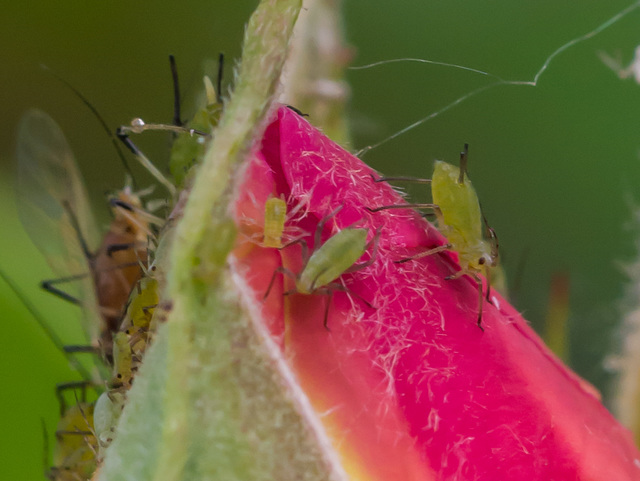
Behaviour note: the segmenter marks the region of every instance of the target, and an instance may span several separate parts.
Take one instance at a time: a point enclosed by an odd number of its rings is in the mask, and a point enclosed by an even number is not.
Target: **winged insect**
[[[59,278],[42,282],[44,289],[83,307],[84,319],[83,326],[88,344],[99,348],[110,362],[111,336],[118,329],[131,289],[144,273],[142,267],[147,262],[148,240],[152,235],[151,224],[162,220],[143,212],[141,198],[127,186],[110,202],[114,217],[107,232],[99,243],[99,233],[91,213],[87,194],[71,151],[61,130],[47,114],[36,109],[26,112],[19,126],[17,147],[19,214],[28,234],[44,255]],[[69,287],[63,291],[60,287],[61,283]],[[74,293],[73,284],[79,287]]]

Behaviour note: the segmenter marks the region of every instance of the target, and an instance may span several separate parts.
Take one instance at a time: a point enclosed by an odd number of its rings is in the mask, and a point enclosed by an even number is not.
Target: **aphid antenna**
[[[221,105],[223,104],[223,99],[221,95],[222,89],[222,84],[224,68],[224,53],[219,53],[216,86],[214,87],[207,75],[204,79],[206,94],[206,99]],[[174,55],[169,55],[170,65],[173,83],[174,97],[174,106],[173,125],[180,127],[185,126],[181,118],[181,98],[178,72]],[[208,135],[195,130],[193,132],[203,135]]]
[[[216,99],[217,103],[221,105],[223,104],[222,91],[222,84],[224,69],[224,53],[220,52],[218,60],[218,67],[216,87]]]
[[[59,351],[63,353],[74,369],[76,369],[85,382],[89,382],[92,378],[90,374],[76,358],[65,351],[65,345],[55,332],[49,325],[41,314],[29,300],[26,296],[6,273],[0,269],[0,276],[13,292],[37,323],[52,343]]]
[[[174,98],[174,105],[173,124],[176,126],[182,126],[183,124],[181,117],[181,97],[179,83],[179,79],[177,67],[174,55],[170,54],[169,57],[170,67],[172,78]]]
[[[79,299],[62,290],[54,286],[58,284],[63,284],[87,278],[90,274],[88,273],[83,273],[59,278],[41,281],[40,287],[46,291],[66,301],[76,305],[81,305],[82,303]],[[109,272],[122,269],[128,267],[137,266],[139,262],[131,262],[108,267],[110,268],[100,269],[100,272]],[[112,253],[118,250],[123,250],[133,247],[130,245],[119,244],[121,245],[113,245],[106,251]]]
[[[85,105],[92,113],[98,121],[103,129],[107,134],[116,151],[126,173],[133,178],[132,172],[116,138],[113,133],[113,132],[97,109],[80,91],[69,82],[58,74],[45,64],[41,64],[41,67],[72,91]]]

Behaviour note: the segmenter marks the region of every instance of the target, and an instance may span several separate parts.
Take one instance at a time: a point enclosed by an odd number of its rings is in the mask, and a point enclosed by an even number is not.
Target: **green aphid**
[[[93,429],[98,442],[99,450],[99,459],[104,458],[104,451],[111,443],[114,439],[118,423],[126,402],[126,394],[117,389],[114,389],[102,394],[95,403],[95,407],[93,411]]]
[[[204,76],[205,96],[192,119],[187,126],[188,130],[178,133],[173,142],[169,162],[169,168],[176,184],[181,187],[187,178],[192,166],[196,164],[203,158],[206,147],[211,137],[200,135],[193,135],[192,131],[211,134],[218,124],[223,108],[223,101],[221,95],[223,58],[222,54],[219,59],[219,66],[217,84],[217,89],[208,76]]]
[[[92,385],[87,382],[81,382],[71,382],[58,385],[56,389],[56,394],[60,402],[61,418],[56,428],[52,464],[49,468],[48,438],[46,428],[43,423],[45,439],[45,476],[52,481],[81,481],[91,479],[96,467],[97,461],[95,455],[98,448],[98,444],[93,431],[94,403],[86,401],[86,389]],[[67,406],[67,401],[65,393],[70,391],[74,392],[74,404]]]
[[[96,467],[95,453],[97,445],[92,429],[94,404],[81,402],[67,409],[58,424],[56,431],[56,443],[54,451],[53,466],[46,471],[47,478],[53,481],[76,480],[87,480],[91,478]]]
[[[280,248],[283,246],[282,241],[287,215],[287,206],[286,201],[282,198],[271,196],[265,201],[265,214],[263,234],[262,245],[266,247]]]
[[[483,237],[483,223],[485,224],[477,194],[466,172],[468,152],[468,143],[465,148],[460,157],[460,168],[442,161],[435,161],[432,179],[413,179],[402,177],[374,179],[376,182],[390,180],[403,180],[426,183],[431,182],[433,204],[404,204],[380,207],[368,210],[375,212],[386,209],[408,208],[412,207],[433,209],[441,232],[447,239],[449,243],[394,262],[402,263],[448,250],[457,251],[459,259],[460,270],[454,274],[446,277],[447,280],[456,279],[464,275],[469,275],[478,283],[479,305],[477,323],[482,330],[483,297],[481,274],[486,275],[488,287],[485,299],[490,300],[490,289],[491,269],[498,265],[498,247],[495,232],[487,226],[491,242]]]
[[[223,102],[220,93],[222,81],[223,55],[221,53],[219,61],[217,91],[208,76],[204,76],[205,91],[204,100],[198,108],[193,118],[187,125],[183,125],[180,114],[180,91],[177,70],[174,57],[170,56],[171,68],[174,85],[174,115],[173,124],[148,123],[140,118],[133,119],[129,125],[119,127],[116,135],[136,157],[141,164],[167,189],[174,199],[179,188],[184,186],[192,166],[199,163],[212,136],[212,132],[217,125],[222,112]],[[129,134],[140,134],[147,131],[165,131],[172,132],[174,136],[169,161],[169,169],[173,178],[170,182],[129,138]]]
[[[122,386],[128,389],[131,385],[133,374],[133,354],[131,346],[129,342],[129,336],[124,332],[119,332],[114,334],[113,339],[113,378],[112,382],[114,386]]]
[[[264,217],[264,225],[262,231],[251,237],[262,247],[281,249],[286,246],[298,241],[307,234],[303,230],[296,226],[290,225],[286,225],[297,213],[302,208],[303,204],[298,205],[289,211],[283,195],[277,197],[270,195],[265,202]]]
[[[329,296],[329,300],[326,305],[324,320],[324,325],[327,329],[328,314],[331,295],[336,291],[348,292],[360,298],[367,306],[372,307],[370,303],[358,296],[341,283],[335,281],[343,274],[359,271],[372,264],[375,259],[380,231],[378,230],[373,240],[367,244],[368,229],[347,227],[338,232],[321,245],[321,235],[325,224],[341,210],[340,206],[320,221],[317,227],[314,239],[314,249],[310,255],[305,241],[301,239],[293,242],[302,244],[303,268],[297,275],[284,267],[279,267],[274,273],[264,298],[268,296],[278,273],[286,275],[295,281],[295,289],[284,293],[286,295],[297,293],[308,295],[313,294],[324,294]],[[374,249],[370,259],[357,265],[356,262],[372,244]]]

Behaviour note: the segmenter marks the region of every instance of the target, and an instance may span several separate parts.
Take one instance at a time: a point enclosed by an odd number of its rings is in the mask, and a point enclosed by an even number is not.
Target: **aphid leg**
[[[332,302],[334,292],[339,291],[344,292],[348,295],[356,298],[364,303],[368,307],[372,309],[377,309],[372,304],[360,295],[356,293],[343,284],[333,282],[327,286],[315,290],[316,295],[317,294],[325,295],[327,297],[325,307],[324,319],[323,326],[327,331],[332,332],[328,326],[328,317],[330,306]]]
[[[66,354],[68,352],[62,341],[43,317],[10,278],[0,269],[0,278],[2,278],[22,303],[27,310],[33,317],[46,335],[57,348]],[[91,375],[78,361],[74,356],[65,356],[85,380],[91,379]]]
[[[428,256],[451,249],[452,245],[450,244],[446,244],[428,250],[409,257],[394,261],[394,263],[404,263],[413,260]]]
[[[433,213],[435,216],[439,226],[444,226],[446,225],[443,214],[439,206],[435,205],[433,208]]]
[[[487,280],[487,285],[486,300],[491,303],[490,293],[491,285],[491,270],[489,266],[486,266],[485,271],[485,276]]]
[[[346,273],[351,273],[356,272],[365,268],[371,265],[375,261],[378,251],[378,244],[381,232],[381,227],[378,227],[374,236],[372,240],[366,245],[365,250],[366,251],[373,245],[373,251],[369,260],[358,264],[355,264],[343,272]]]
[[[356,298],[362,302],[368,307],[372,309],[378,309],[363,297],[357,293],[350,289],[344,284],[332,283],[329,287],[334,291],[338,291],[347,293],[348,295]]]
[[[476,274],[472,274],[472,278],[473,277],[477,283],[478,287],[478,295],[479,299],[478,306],[479,304],[478,313],[477,324],[483,333],[484,329],[482,326],[482,321],[483,307],[484,299],[482,285],[482,279]],[[487,294],[490,293],[488,289]]]
[[[100,354],[99,348],[89,345],[64,345],[63,348],[64,352],[69,354],[76,353],[85,353],[96,354],[96,355]]]
[[[433,181],[430,179],[417,178],[406,176],[380,177],[376,179],[374,175],[370,174],[372,180],[376,183],[382,182],[397,181],[403,181],[419,183],[430,183]]]
[[[82,402],[86,402],[86,388],[93,385],[91,382],[85,381],[74,381],[56,385],[56,396],[59,402],[60,411],[60,415],[63,416],[67,409],[66,401],[64,395],[65,391],[73,390],[77,401],[77,389],[81,389],[82,397]]]
[[[283,267],[278,267],[274,272],[270,282],[268,288],[263,297],[264,301],[268,296],[272,288],[278,273],[283,273],[281,274],[286,275],[295,280],[296,279],[296,275],[291,271],[290,270]]]
[[[325,304],[325,311],[324,316],[323,325],[326,330],[330,332],[330,330],[328,327],[328,316],[330,307],[333,297],[333,291],[329,290],[326,295]]]
[[[483,291],[483,285],[482,280],[478,274],[474,272],[466,270],[460,270],[453,274],[445,277],[445,280],[454,280],[459,278],[464,275],[468,275],[476,281],[478,289],[478,311],[477,324],[480,329],[484,332],[484,328],[482,326],[482,319],[484,298]]]
[[[487,232],[491,241],[491,257],[492,261],[491,265],[487,265],[485,268],[485,276],[487,280],[487,293],[486,298],[488,302],[491,302],[490,296],[491,278],[491,267],[498,265],[499,259],[499,243],[497,235],[494,229],[490,227],[486,218],[481,210],[483,222],[484,222]]]
[[[304,266],[306,264],[310,256],[308,245],[304,237],[297,237],[297,238],[285,244],[278,248],[279,251],[295,244],[300,244],[302,252],[302,261]]]
[[[66,292],[54,286],[56,285],[71,282],[83,279],[89,276],[88,272],[87,273],[80,274],[49,280],[44,280],[40,282],[40,287],[46,291],[56,296],[73,304],[81,305],[81,301],[77,298]],[[118,265],[105,269],[100,270],[99,272],[107,272],[139,265],[137,262],[131,262]],[[118,244],[113,246],[117,246],[111,251],[108,247],[107,252],[112,253],[119,250],[124,250],[118,248]]]
[[[409,203],[407,204],[402,204],[382,206],[375,208],[365,207],[368,211],[373,213],[378,212],[383,210],[396,209],[424,208],[436,209],[438,207],[436,204],[428,203]]]
[[[317,226],[314,238],[314,248],[313,246],[314,251],[317,250],[320,245],[321,241],[322,232],[326,223],[338,213],[345,206],[341,205],[336,208],[336,209],[320,220]]]
[[[85,273],[61,278],[58,279],[44,280],[40,282],[40,287],[46,291],[64,300],[76,305],[81,305],[81,301],[77,298],[66,292],[54,286],[58,284],[62,284],[79,280],[86,278],[89,274]]]

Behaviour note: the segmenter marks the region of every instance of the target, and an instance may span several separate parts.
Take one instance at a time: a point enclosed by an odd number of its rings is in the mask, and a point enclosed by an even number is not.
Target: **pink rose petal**
[[[617,423],[599,401],[596,391],[553,356],[521,316],[495,292],[492,304],[484,303],[483,332],[477,327],[477,286],[468,276],[449,281],[444,278],[458,270],[455,253],[442,253],[400,264],[392,262],[444,243],[443,237],[410,208],[371,213],[365,208],[402,203],[402,199],[386,184],[372,182],[372,169],[324,136],[293,111],[282,107],[264,135],[261,151],[247,173],[245,186],[236,206],[236,216],[247,240],[251,222],[260,228],[264,218],[264,202],[269,194],[286,196],[290,210],[304,203],[294,223],[312,235],[318,222],[340,205],[344,207],[325,227],[323,239],[352,224],[369,229],[369,240],[380,227],[379,251],[373,264],[361,271],[342,275],[341,280],[355,295],[338,292],[332,296],[327,331],[323,326],[327,295],[282,295],[294,286],[292,280],[279,276],[264,305],[265,320],[278,340],[353,479],[386,480],[640,480],[640,457],[627,430]],[[300,245],[291,246],[279,251],[245,243],[236,251],[258,303],[262,301],[275,268],[280,264],[298,273],[301,268]],[[359,262],[371,258],[371,247]],[[375,306],[371,309],[358,296]]]

